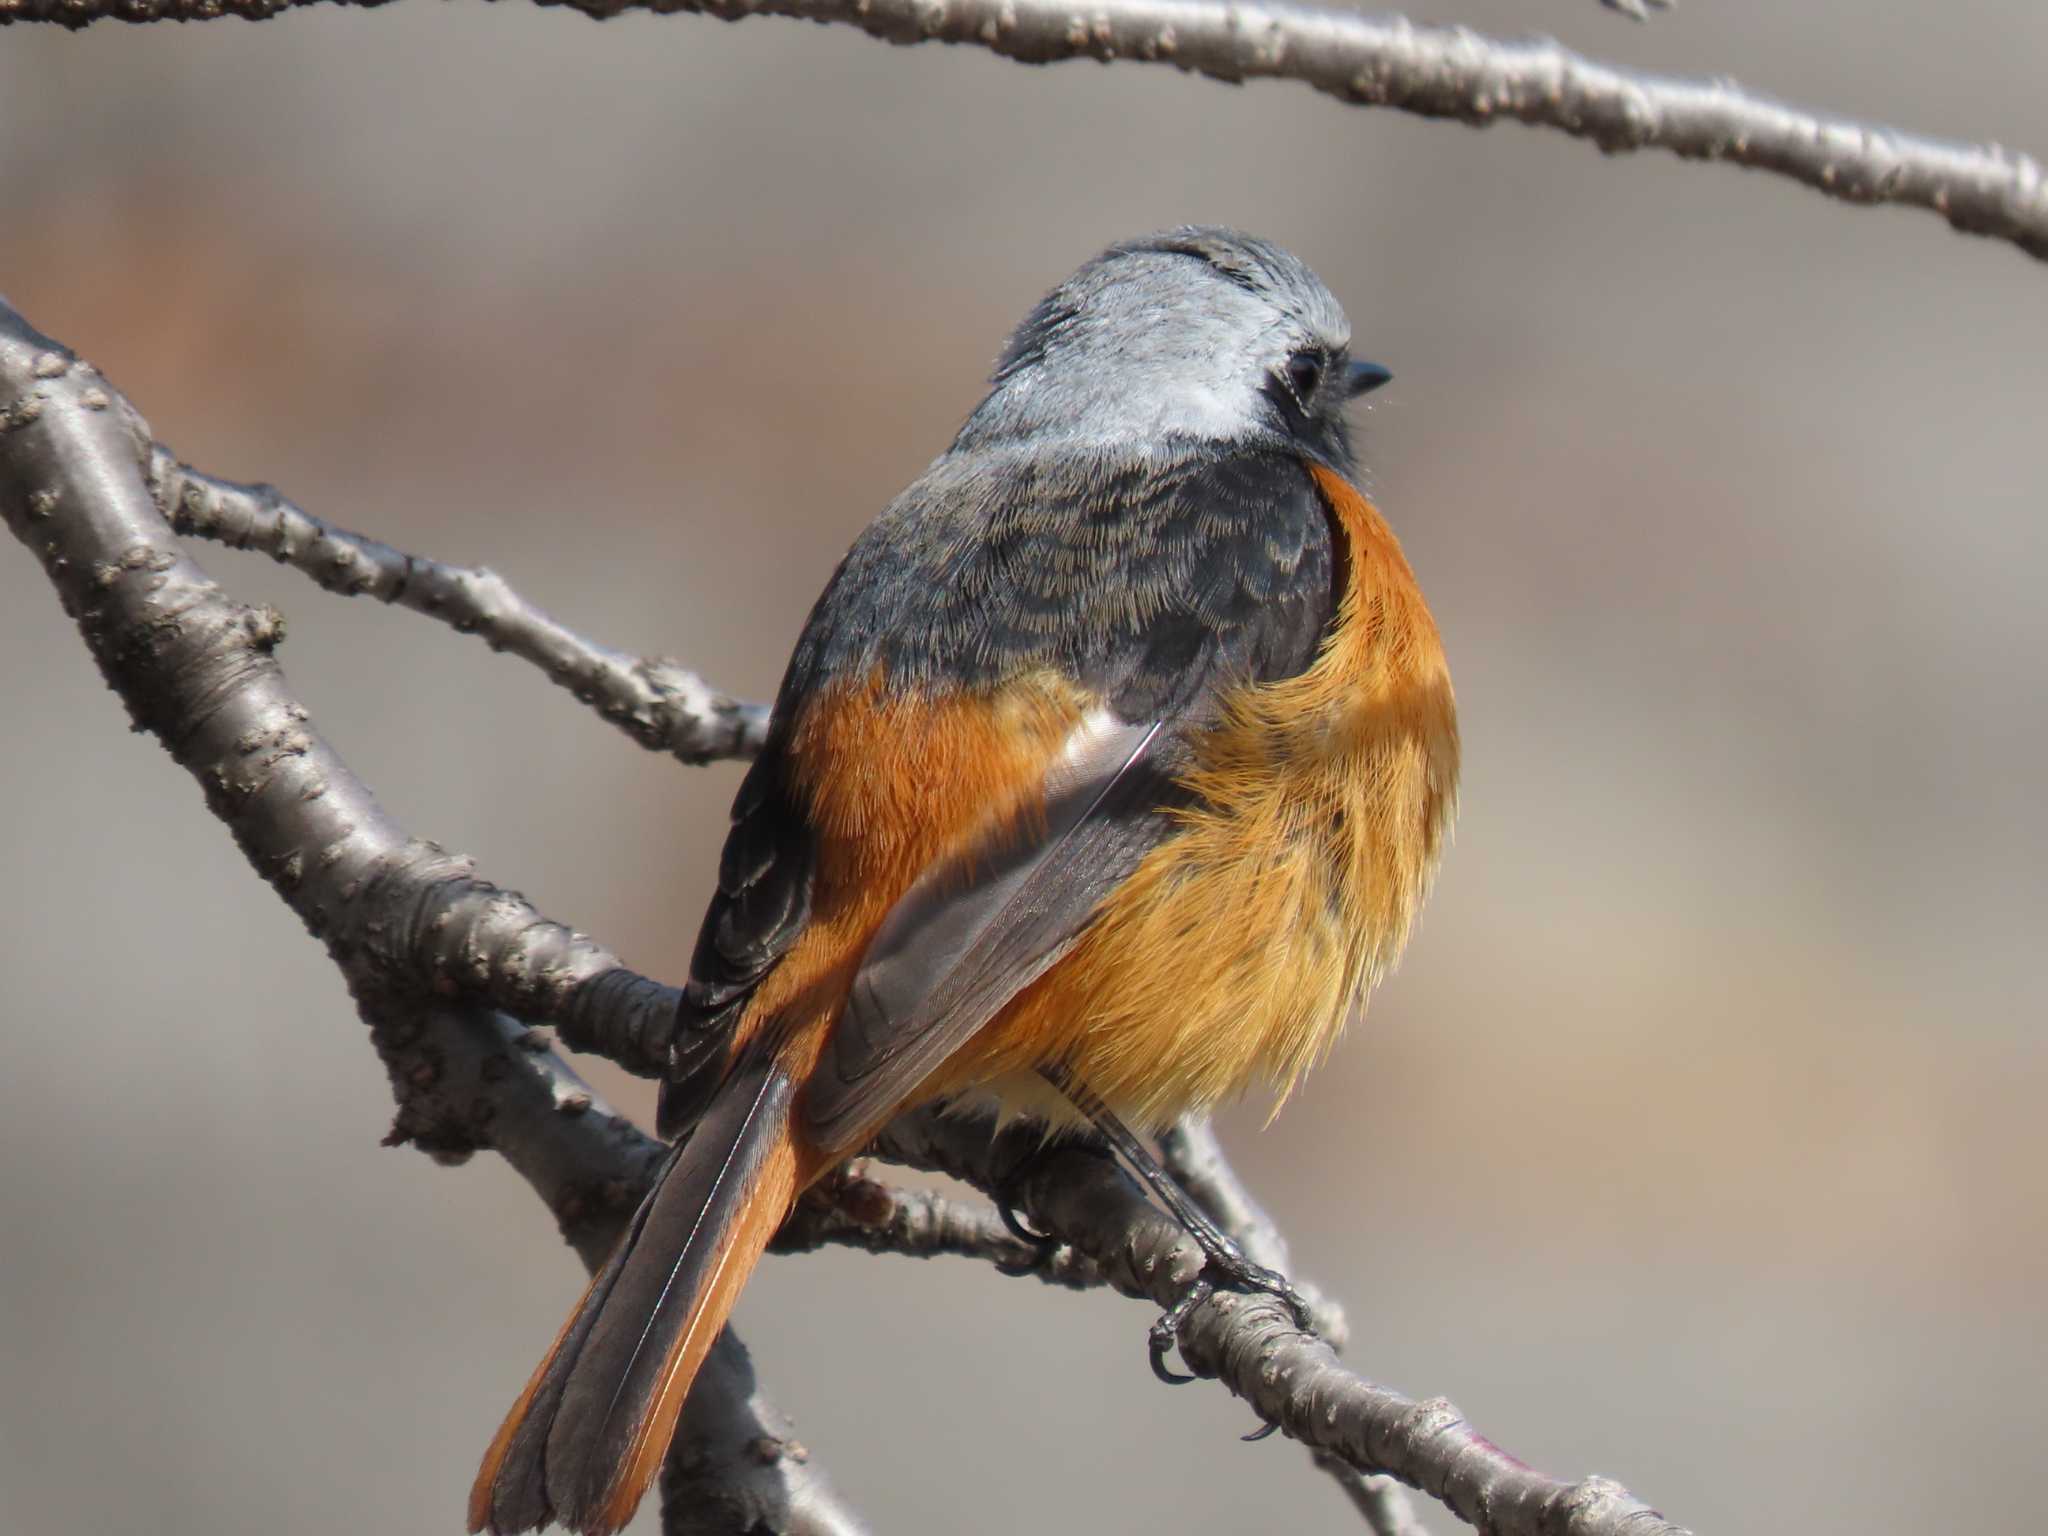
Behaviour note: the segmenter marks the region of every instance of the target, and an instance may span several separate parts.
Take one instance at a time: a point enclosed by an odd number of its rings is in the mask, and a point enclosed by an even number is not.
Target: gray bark
[[[2037,160],[1996,145],[1956,144],[1772,101],[1725,79],[1686,79],[1630,70],[1588,59],[1549,39],[1497,40],[1471,31],[1282,0],[1099,0],[1084,9],[1058,0],[554,0],[600,20],[634,9],[703,14],[734,22],[762,14],[849,26],[894,44],[937,42],[983,47],[1018,62],[1041,64],[1081,58],[1163,64],[1228,82],[1267,78],[1295,80],[1352,105],[1381,106],[1480,126],[1510,120],[1566,133],[1611,154],[1656,148],[1686,159],[1719,161],[1780,175],[1844,202],[1917,207],[1937,213],[1959,231],[2007,241],[2037,259],[2048,259],[2048,183]],[[316,0],[0,0],[0,23],[42,21],[76,28],[104,18],[132,22],[272,17]],[[376,4],[381,0],[317,0],[321,3]]]

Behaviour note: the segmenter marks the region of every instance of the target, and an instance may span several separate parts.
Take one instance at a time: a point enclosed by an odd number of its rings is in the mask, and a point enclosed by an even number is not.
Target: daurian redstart
[[[1349,321],[1304,264],[1267,242],[1219,228],[1187,228],[1111,247],[1042,299],[1008,341],[983,399],[944,454],[860,535],[809,616],[776,700],[769,740],[739,789],[717,882],[691,961],[661,1129],[688,1132],[490,1446],[470,1497],[470,1529],[617,1531],[659,1468],[695,1371],[795,1198],[907,1106],[978,1091],[1058,1127],[1090,1118],[1152,1130],[1260,1082],[1284,1091],[1325,1049],[1403,948],[1453,814],[1459,751],[1451,685],[1435,625],[1392,531],[1355,486],[1345,407],[1389,374],[1349,355]]]

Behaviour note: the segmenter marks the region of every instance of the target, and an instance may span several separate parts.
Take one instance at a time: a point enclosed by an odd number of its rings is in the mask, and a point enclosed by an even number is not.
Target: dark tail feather
[[[691,1382],[762,1252],[783,1220],[799,1188],[798,1155],[787,1131],[793,1081],[772,1061],[739,1068],[689,1138],[671,1154],[654,1187],[501,1427],[483,1461],[469,1500],[470,1530],[506,1533],[535,1529],[553,1519],[584,1533],[613,1533],[629,1520],[663,1460]]]

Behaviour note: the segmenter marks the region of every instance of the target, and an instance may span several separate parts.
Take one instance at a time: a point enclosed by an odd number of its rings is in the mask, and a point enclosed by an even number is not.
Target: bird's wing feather
[[[721,857],[718,883],[703,919],[679,1009],[670,1072],[661,1095],[659,1130],[670,1139],[698,1119],[724,1078],[735,1027],[753,993],[801,933],[810,913],[816,857],[815,837],[796,795],[788,787],[786,753],[779,737],[772,738],[742,782],[731,813],[732,824]]]
[[[931,868],[893,908],[867,950],[829,1044],[808,1085],[802,1113],[812,1138],[826,1152],[850,1151],[942,1062],[1067,950],[1103,897],[1117,887],[1168,828],[1167,808],[1178,794],[1163,769],[1173,755],[1166,721],[1126,725],[1103,713],[1078,728],[1046,777],[1046,815],[1029,838]]]

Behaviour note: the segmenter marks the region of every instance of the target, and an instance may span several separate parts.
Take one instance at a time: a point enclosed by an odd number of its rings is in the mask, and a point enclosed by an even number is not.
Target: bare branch
[[[761,1395],[746,1348],[729,1327],[722,1330],[692,1386],[676,1440],[664,1464],[661,1480],[662,1536],[867,1536],[868,1526],[840,1503],[786,1418]]]
[[[1245,1187],[1230,1164],[1207,1117],[1187,1117],[1161,1136],[1162,1162],[1191,1197],[1228,1233],[1254,1262],[1291,1276],[1289,1248],[1276,1223]],[[1367,1475],[1329,1452],[1312,1451],[1311,1458],[1318,1469],[1331,1476],[1377,1536],[1427,1536],[1404,1487],[1385,1475]],[[1318,1331],[1333,1350],[1342,1352],[1349,1333],[1341,1309],[1299,1278],[1294,1282],[1318,1313]]]
[[[177,531],[243,549],[257,549],[309,576],[329,592],[368,597],[423,613],[531,663],[642,745],[690,764],[755,756],[766,734],[769,710],[715,690],[696,674],[670,659],[636,657],[585,639],[559,623],[489,569],[447,564],[407,553],[309,514],[267,484],[242,484],[211,476],[182,463],[157,444],[150,460],[150,481],[158,504]]]
[[[1330,1452],[1313,1451],[1310,1458],[1316,1466],[1334,1479],[1375,1536],[1429,1536],[1428,1531],[1416,1515],[1407,1490],[1391,1476],[1363,1474]]]
[[[1348,1323],[1340,1305],[1313,1284],[1294,1276],[1288,1244],[1274,1221],[1250,1193],[1230,1165],[1207,1117],[1192,1116],[1183,1118],[1160,1137],[1161,1163],[1193,1200],[1235,1240],[1253,1262],[1289,1276],[1312,1313],[1317,1334],[1340,1352],[1348,1341]]]
[[[1159,1137],[1162,1164],[1196,1203],[1229,1234],[1253,1262],[1284,1273],[1291,1272],[1291,1257],[1288,1246],[1276,1223],[1244,1186],[1229,1163],[1206,1115],[1185,1117]]]
[[[1182,1359],[1198,1375],[1219,1379],[1268,1424],[1367,1475],[1389,1475],[1442,1501],[1458,1516],[1494,1536],[1688,1536],[1610,1479],[1594,1477],[1570,1484],[1532,1470],[1482,1437],[1443,1399],[1416,1401],[1345,1370],[1326,1341],[1296,1328],[1285,1306],[1273,1297],[1220,1291],[1188,1314],[1178,1332]],[[1147,1202],[1135,1183],[1110,1161],[1070,1150],[1041,1153],[1039,1136],[1029,1128],[998,1129],[991,1117],[921,1111],[901,1117],[884,1132],[875,1150],[892,1160],[1013,1192],[1033,1220],[1095,1260],[1112,1288],[1167,1309],[1202,1272],[1201,1252],[1177,1223]]]
[[[1600,0],[1603,6],[1638,22],[1649,21],[1651,10],[1670,10],[1676,8],[1676,0]]]
[[[475,1001],[543,1002],[580,1036],[659,1063],[674,992],[624,970],[603,949],[542,918],[521,899],[470,878],[467,864],[405,835],[313,730],[271,656],[282,620],[231,602],[177,547],[143,480],[152,452],[143,422],[93,371],[0,304],[0,518],[37,556],[138,727],[150,729],[196,778],[250,860],[335,954],[392,1080],[399,1107],[391,1138],[456,1162],[482,1146],[499,1149],[544,1198],[588,1267],[600,1262],[642,1193],[662,1150],[603,1104],[526,1028]],[[721,1367],[700,1377],[663,1481],[685,1508],[745,1511],[744,1522],[718,1530],[764,1530],[776,1536],[864,1536],[865,1529],[803,1454],[763,1454],[765,1445],[789,1446],[786,1421],[760,1396],[737,1341],[725,1342]]]
[[[551,1050],[543,1037],[501,1014],[473,1008],[424,1006],[371,985],[357,987],[357,1001],[390,1074],[400,1110],[389,1143],[412,1142],[445,1161],[458,1161],[479,1144],[501,1152],[549,1206],[588,1271],[602,1265],[666,1151],[603,1101]],[[866,1526],[833,1493],[823,1471],[794,1440],[787,1419],[759,1391],[745,1347],[727,1328],[692,1388],[678,1437],[664,1469],[665,1529],[696,1536],[728,1536],[737,1530],[783,1536],[866,1536]]]
[[[1010,1232],[990,1204],[958,1200],[932,1189],[907,1189],[878,1181],[860,1171],[848,1169],[801,1201],[770,1247],[777,1253],[806,1252],[830,1244],[920,1258],[950,1255],[986,1260],[1007,1274],[1034,1277],[1076,1290],[1105,1285],[1099,1268],[1065,1244],[1028,1245]]]
[[[557,1023],[571,1046],[596,1051],[645,1074],[659,1073],[667,1061],[676,993],[624,969],[607,949],[537,913],[522,897],[477,878],[470,862],[408,836],[314,729],[270,654],[283,633],[280,615],[234,603],[183,553],[144,481],[152,450],[146,426],[90,367],[28,327],[12,310],[0,310],[0,419],[4,425],[9,527],[37,554],[102,669],[139,729],[151,730],[197,781],[251,863],[343,965],[395,971],[438,996],[467,995],[528,1019]]]
[[[1008,59],[1039,64],[1082,58],[1160,63],[1234,83],[1258,77],[1296,80],[1351,104],[1380,106],[1482,126],[1505,118],[1557,130],[1613,153],[1659,148],[1687,159],[1723,161],[1788,177],[1831,197],[1858,204],[1893,204],[1934,210],[1960,231],[2008,241],[2038,259],[2048,259],[2048,182],[2036,160],[1998,145],[1964,145],[1777,103],[1727,81],[1659,76],[1592,61],[1549,39],[1496,40],[1461,27],[1439,27],[1280,0],[1099,0],[1083,10],[1060,0],[547,0],[601,19],[632,9],[706,14],[730,21],[769,15],[849,25],[890,43],[940,42],[984,47]],[[37,20],[78,28],[100,18],[137,22],[270,17],[316,0],[0,0],[0,23]]]
[[[551,1047],[545,1035],[495,1010],[457,1004],[433,1005],[405,992],[355,978],[354,998],[391,1080],[397,1112],[385,1145],[413,1145],[445,1164],[459,1164],[479,1149],[497,1150],[541,1197],[587,1270],[601,1265],[651,1181],[667,1149],[602,1100]]]

